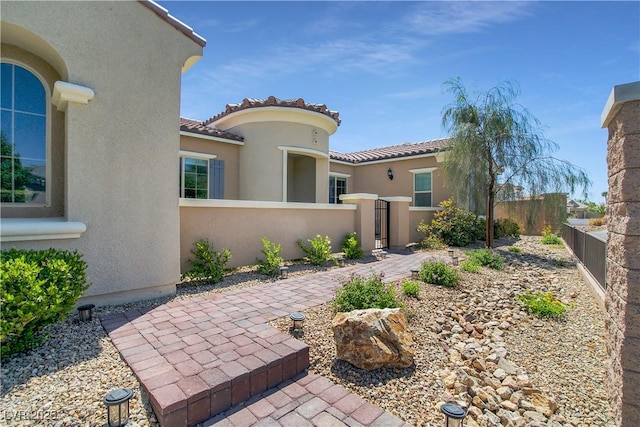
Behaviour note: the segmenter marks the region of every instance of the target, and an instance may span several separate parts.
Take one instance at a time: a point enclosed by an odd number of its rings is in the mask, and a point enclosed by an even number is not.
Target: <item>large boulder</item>
[[[408,325],[406,317],[400,309],[368,309],[336,314],[332,322],[332,326],[338,359],[346,361],[361,369],[371,370],[383,367],[397,367],[404,368],[412,365],[414,355],[412,335],[408,332]]]

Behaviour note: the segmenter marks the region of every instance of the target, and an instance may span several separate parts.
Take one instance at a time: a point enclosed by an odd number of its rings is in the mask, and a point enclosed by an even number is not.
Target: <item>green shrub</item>
[[[543,228],[542,233],[542,241],[541,239],[542,244],[551,245],[562,245],[563,243],[561,239],[557,234],[553,233],[550,225],[548,225]]]
[[[422,223],[418,225],[418,231],[427,234],[427,236],[432,235],[436,237],[447,245],[462,247],[467,245],[483,237],[484,233],[483,228],[483,222],[473,213],[467,210],[456,207],[454,201],[447,200],[440,203],[440,205],[443,209],[435,213],[433,220],[429,225]]]
[[[477,249],[479,250],[471,251],[467,252],[469,259],[479,265],[488,267],[493,269],[500,270],[504,268],[504,258],[490,249]]]
[[[472,273],[479,273],[481,270],[480,265],[476,262],[470,259],[465,259],[460,265],[461,269],[464,271]]]
[[[429,233],[428,235],[421,240],[418,245],[420,248],[425,249],[439,250],[448,246],[438,237]],[[418,226],[418,231],[422,231],[427,225],[422,221]]]
[[[263,246],[261,253],[265,256],[265,260],[258,260],[258,271],[263,274],[270,276],[274,276],[279,273],[279,268],[284,261],[282,257],[280,257],[281,249],[281,245],[270,242],[265,236],[261,239]]]
[[[374,274],[367,278],[356,275],[351,275],[336,291],[336,296],[331,304],[334,312],[349,312],[354,310],[376,308],[382,309],[387,308],[396,308],[400,306],[398,302],[392,286],[385,285],[382,280],[382,275]]]
[[[334,260],[331,249],[330,240],[328,236],[323,237],[318,234],[315,238],[307,240],[309,244],[305,244],[301,239],[297,241],[298,246],[302,249],[313,265],[324,266],[329,260]]]
[[[450,267],[443,261],[427,261],[423,263],[418,276],[425,282],[446,287],[453,287],[457,285],[460,279],[459,273],[454,269]]]
[[[494,224],[494,238],[509,237],[520,237],[521,231],[519,224],[512,220],[507,218],[496,220]]]
[[[0,330],[1,357],[4,357],[14,353],[28,350],[38,344],[43,339],[38,335],[43,327],[64,319],[72,309],[89,285],[86,278],[86,264],[79,253],[53,249],[43,250],[12,250],[2,251],[0,266],[0,297],[1,307]]]
[[[523,303],[527,312],[535,314],[541,317],[557,317],[561,316],[565,313],[568,306],[555,298],[551,292],[546,292],[532,293],[528,292],[524,295],[516,297]]]
[[[190,251],[196,258],[188,260],[192,268],[186,275],[193,279],[200,280],[212,283],[218,283],[223,279],[226,266],[231,258],[231,253],[228,249],[224,249],[221,253],[216,251],[208,239],[202,239],[194,242],[194,248]]]
[[[405,296],[414,298],[418,299],[419,297],[420,284],[417,281],[404,279],[401,283],[403,293]]]
[[[359,259],[363,257],[363,251],[359,242],[356,236],[356,232],[351,232],[346,234],[342,243],[341,248],[344,253],[346,258],[351,259]]]
[[[518,247],[512,246],[508,248],[508,251],[512,253],[522,253],[522,249]]]

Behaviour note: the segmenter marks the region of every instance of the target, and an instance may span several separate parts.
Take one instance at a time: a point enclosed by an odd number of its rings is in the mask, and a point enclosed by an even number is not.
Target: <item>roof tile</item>
[[[202,122],[196,120],[180,117],[180,131],[221,138],[231,140],[238,141],[242,141],[245,139],[242,136],[234,134],[230,132],[223,131],[209,126],[205,126]]]
[[[407,143],[384,147],[369,149],[351,153],[339,153],[334,151],[330,151],[330,159],[335,160],[356,164],[374,161],[398,158],[433,153],[443,150],[449,142],[449,139],[439,139],[415,143]]]

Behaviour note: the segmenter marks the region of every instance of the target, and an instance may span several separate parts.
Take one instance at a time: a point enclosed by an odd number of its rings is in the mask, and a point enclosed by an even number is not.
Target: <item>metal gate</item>
[[[389,234],[390,202],[379,199],[375,201],[375,249],[384,249],[389,247],[389,242],[388,238]]]

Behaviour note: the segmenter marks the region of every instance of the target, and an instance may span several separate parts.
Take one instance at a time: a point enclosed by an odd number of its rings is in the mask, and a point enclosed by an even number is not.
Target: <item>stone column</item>
[[[608,387],[616,424],[622,427],[637,426],[640,419],[640,81],[614,87],[602,115],[602,128],[607,127],[609,132],[607,155],[609,191],[607,201],[608,232],[607,271],[607,287],[605,295],[607,341],[607,347],[610,360],[609,368]]]
[[[377,194],[355,193],[353,194],[346,194],[340,195],[340,199],[345,203],[355,204],[357,205],[355,226],[357,235],[362,247],[363,251],[367,252],[375,248],[375,200],[379,199]]]
[[[388,232],[389,244],[390,249],[404,249],[410,241],[410,235],[409,206],[412,200],[412,197],[397,196],[399,197],[385,197],[381,198],[391,203],[389,206],[390,211],[389,228]]]

